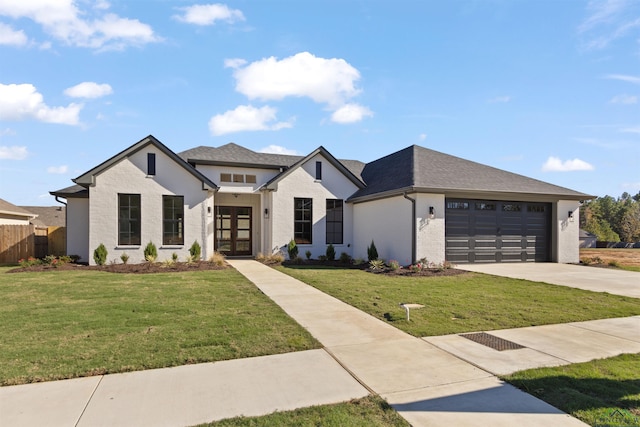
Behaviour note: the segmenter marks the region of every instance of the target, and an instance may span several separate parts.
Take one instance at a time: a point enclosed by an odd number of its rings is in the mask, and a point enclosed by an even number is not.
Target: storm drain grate
[[[511,350],[520,349],[525,347],[510,341],[489,334],[484,332],[479,333],[461,334],[459,335],[463,337],[496,350],[499,351]]]

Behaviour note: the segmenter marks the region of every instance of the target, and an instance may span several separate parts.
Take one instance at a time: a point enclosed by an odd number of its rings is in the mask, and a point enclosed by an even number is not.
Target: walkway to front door
[[[251,227],[252,219],[252,207],[224,206],[217,206],[216,211],[215,250],[228,256],[245,255],[252,255],[252,244],[251,239],[252,231]]]

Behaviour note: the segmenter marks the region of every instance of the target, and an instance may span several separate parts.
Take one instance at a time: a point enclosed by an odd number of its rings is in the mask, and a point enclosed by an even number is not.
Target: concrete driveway
[[[598,292],[603,292],[636,298],[640,298],[640,273],[609,268],[592,267],[570,264],[546,263],[494,263],[492,264],[463,264],[455,267],[464,270],[540,282],[583,289]]]

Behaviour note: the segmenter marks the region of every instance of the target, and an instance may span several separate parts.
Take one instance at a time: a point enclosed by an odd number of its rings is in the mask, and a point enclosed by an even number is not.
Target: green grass
[[[640,354],[629,354],[616,357],[552,368],[535,369],[518,372],[503,378],[515,386],[537,397],[593,426],[603,425],[618,426],[640,425]]]
[[[640,300],[631,298],[515,279],[472,273],[454,276],[432,277],[391,277],[357,270],[300,266],[291,266],[278,269],[390,324],[415,336],[431,336],[474,331],[491,330],[636,315],[640,314]],[[398,304],[402,302],[424,304],[424,308],[411,310],[411,321],[407,323],[405,312]]]
[[[318,426],[329,427],[341,427],[345,426],[356,427],[384,427],[388,426],[407,427],[411,425],[406,421],[381,398],[372,396],[365,398],[341,404],[317,406],[290,411],[280,412],[261,417],[239,417],[201,425],[215,427],[261,427],[281,426],[302,427],[314,427]]]
[[[117,274],[93,271],[75,272],[71,271],[6,274],[7,268],[1,268],[0,274],[0,385],[6,385],[172,366],[297,351],[320,347],[319,343],[246,279],[234,270],[152,274]]]

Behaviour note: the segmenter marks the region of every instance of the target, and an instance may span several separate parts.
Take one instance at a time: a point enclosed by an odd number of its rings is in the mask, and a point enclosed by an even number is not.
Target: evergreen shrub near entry
[[[189,250],[191,256],[193,261],[197,261],[200,260],[201,256],[201,248],[200,244],[196,241],[194,241]]]
[[[157,249],[154,243],[150,241],[146,246],[144,250],[144,257],[147,262],[151,262],[152,264],[156,260],[158,255],[157,253]]]
[[[371,244],[367,249],[368,261],[373,261],[378,259],[379,258],[377,250],[373,240],[372,240]]]
[[[94,251],[93,257],[96,264],[100,265],[104,265],[106,262],[108,253],[106,247],[101,243]]]

